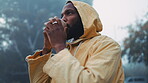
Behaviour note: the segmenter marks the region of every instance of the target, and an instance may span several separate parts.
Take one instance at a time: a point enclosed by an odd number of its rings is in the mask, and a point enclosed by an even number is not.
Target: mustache
[[[70,25],[68,24],[66,24],[67,28],[66,32],[68,36],[69,33],[70,27]]]
[[[66,24],[67,28],[70,28],[70,25],[68,24]]]

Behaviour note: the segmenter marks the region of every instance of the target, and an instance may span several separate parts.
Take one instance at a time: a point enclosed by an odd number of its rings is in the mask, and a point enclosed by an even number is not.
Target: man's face
[[[82,22],[80,17],[76,9],[73,5],[72,3],[67,3],[64,7],[62,11],[62,12],[61,16],[62,20],[66,22],[68,26],[67,35],[67,39],[71,39],[72,38],[77,39],[82,35],[83,35],[84,32]]]

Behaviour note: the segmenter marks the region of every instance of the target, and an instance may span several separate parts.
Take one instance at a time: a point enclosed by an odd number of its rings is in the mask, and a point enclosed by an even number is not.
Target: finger
[[[48,23],[49,22],[45,22],[44,25],[47,25]]]
[[[64,32],[66,32],[67,34],[68,28],[69,27],[64,27]]]
[[[50,19],[50,21],[53,25],[54,22],[57,22],[55,18],[51,18],[53,19]]]
[[[53,17],[51,17],[48,19],[49,21],[53,19]]]
[[[44,29],[49,30],[49,27],[44,27],[41,29],[46,30]]]
[[[49,21],[44,23],[44,25],[52,24],[55,20],[56,22],[55,18],[51,17],[50,19],[49,17]]]
[[[46,27],[41,28],[44,30]]]
[[[47,38],[47,34],[46,31],[43,31],[43,34],[45,38]]]
[[[44,30],[49,30],[49,28],[47,27],[45,27]]]
[[[51,30],[46,29],[43,31],[47,34],[45,35],[50,35],[51,34]]]
[[[46,31],[43,31],[44,38],[45,40],[49,39],[48,34]]]
[[[53,17],[57,20],[59,26],[63,26],[58,28],[61,28],[63,31],[66,25],[66,23],[62,21],[62,20],[57,17]]]
[[[44,23],[45,26],[47,26],[43,28],[44,31],[45,28],[49,29],[51,22],[49,21]]]
[[[61,19],[60,19],[56,16],[54,17],[58,24],[61,25]]]
[[[44,23],[46,27],[48,30],[52,29],[52,21],[47,21],[49,22]]]
[[[44,36],[44,38],[49,40],[50,42],[50,37],[49,32],[45,31]]]

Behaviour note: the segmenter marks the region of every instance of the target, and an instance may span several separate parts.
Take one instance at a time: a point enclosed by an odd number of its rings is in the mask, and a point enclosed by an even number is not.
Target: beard
[[[67,40],[72,39],[70,38],[74,38],[75,41],[77,39],[84,34],[84,30],[82,22],[79,21],[77,22],[72,26],[71,27],[68,23],[67,26],[67,31],[66,29],[67,36]]]
[[[67,28],[66,32],[67,36],[67,40],[68,40],[75,37],[72,35],[74,35],[74,31],[72,31],[73,29],[72,30],[73,26],[72,28],[69,24],[67,24]]]

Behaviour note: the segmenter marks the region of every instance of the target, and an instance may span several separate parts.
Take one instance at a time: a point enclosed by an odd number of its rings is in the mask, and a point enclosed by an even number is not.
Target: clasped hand
[[[59,17],[55,17],[48,20],[51,20],[45,23],[44,34],[45,37],[45,33],[47,35],[49,42],[51,46],[51,48],[55,48],[54,49],[57,53],[65,48],[66,48],[66,40],[67,36],[66,31],[67,27],[64,27],[62,24],[61,19],[57,18]],[[44,40],[44,46],[46,42]]]

